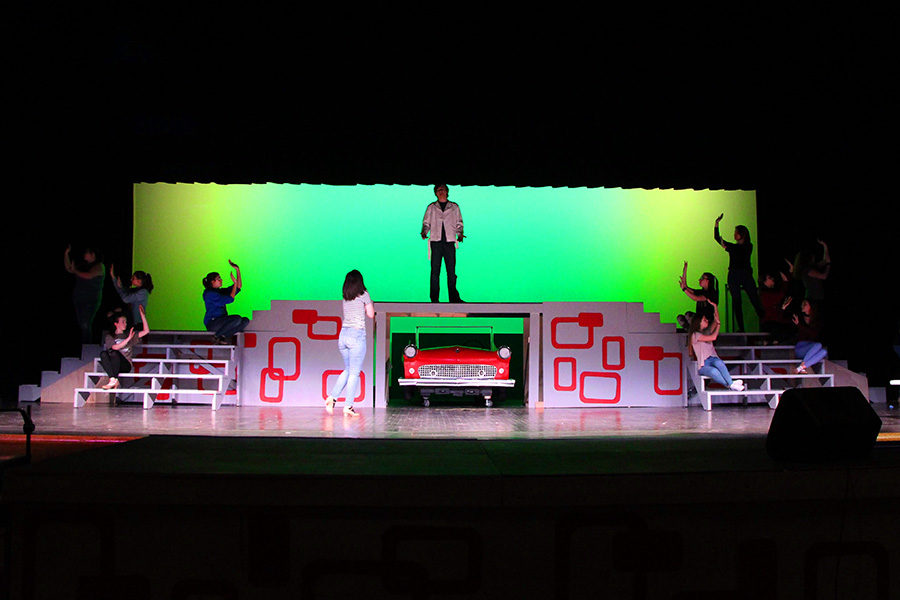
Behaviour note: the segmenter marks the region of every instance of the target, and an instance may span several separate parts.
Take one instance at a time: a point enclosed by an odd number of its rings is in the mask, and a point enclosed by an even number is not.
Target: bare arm
[[[68,245],[64,253],[64,267],[67,272],[71,273],[75,273],[74,265],[71,259],[71,245]]]
[[[233,262],[229,259],[229,264],[235,269],[235,273],[231,275],[232,280],[234,284],[231,291],[231,297],[234,298],[242,286],[242,281],[240,269],[238,265]]]
[[[698,336],[698,340],[712,342],[717,339],[720,327],[720,321],[718,311],[717,304],[708,300],[709,304],[713,305],[714,311],[714,320],[709,334],[701,334]]]
[[[726,248],[726,243],[721,237],[719,231],[719,222],[723,219],[724,213],[721,213],[715,221],[714,230],[714,238],[716,242],[724,248]]]
[[[699,295],[692,288],[686,287],[682,289],[686,295],[691,299],[698,302],[703,301],[708,299],[705,296]]]
[[[366,311],[366,315],[370,318],[374,318],[375,314],[374,308],[374,304],[370,302],[370,303],[365,306]]]
[[[120,350],[128,345],[134,334],[134,329],[130,328],[128,337],[122,341],[116,344],[113,344],[111,348],[113,350]]]
[[[150,333],[150,329],[147,320],[144,308],[142,305],[139,305],[139,310],[143,324],[143,328],[138,334],[139,338],[143,337]]]
[[[103,263],[97,263],[88,271],[80,271],[73,267],[72,273],[78,277],[85,279],[92,279],[100,276],[104,273],[105,269]]]
[[[830,272],[831,261],[827,245],[821,240],[817,240],[823,247],[823,258],[821,262],[816,265],[820,268],[810,268],[807,273],[811,277],[823,280],[827,278]]]

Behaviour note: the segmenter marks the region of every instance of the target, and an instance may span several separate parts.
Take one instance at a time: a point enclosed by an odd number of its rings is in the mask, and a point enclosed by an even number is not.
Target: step
[[[798,379],[811,378],[820,379],[824,378],[833,379],[833,374],[828,373],[782,374],[737,374],[731,373],[732,378],[744,380],[769,380],[776,379],[780,380],[787,379]],[[705,376],[700,376],[703,381],[711,380],[712,378]]]
[[[50,386],[62,377],[60,373],[56,371],[48,371],[41,371],[40,386],[42,388],[46,388]]]
[[[724,389],[722,390],[708,390],[697,395],[702,408],[707,411],[712,411],[712,400],[714,396],[724,397],[729,396],[773,396],[766,401],[771,409],[776,409],[780,398],[780,395],[788,390],[748,390],[736,391]]]
[[[776,381],[786,381],[802,379],[827,380],[822,384],[826,387],[833,387],[834,378],[832,374],[809,374],[795,375],[732,375],[733,379],[739,379],[746,382],[757,381],[767,382]],[[707,388],[707,382],[711,382],[712,378],[701,376],[701,392],[708,392],[731,391],[721,387],[713,388]],[[743,391],[750,392],[777,391],[784,391],[780,388],[768,389],[756,387],[752,388],[748,387]]]
[[[161,394],[168,394],[173,396],[190,395],[198,396],[200,395],[212,397],[212,410],[215,411],[220,407],[222,403],[218,397],[221,393],[215,390],[173,389],[120,388],[109,390],[105,390],[101,388],[89,387],[82,387],[74,389],[74,408],[81,408],[85,406],[88,397],[92,394],[142,394],[144,397],[143,404],[144,410],[153,407],[154,401],[150,396]]]
[[[774,389],[770,390],[756,389],[747,389],[740,391],[736,391],[728,389],[723,389],[719,390],[706,390],[705,393],[711,396],[713,395],[720,396],[733,396],[756,395],[779,395],[788,390],[786,389]]]
[[[18,402],[34,402],[40,400],[41,392],[40,386],[33,384],[20,384],[18,390]]]
[[[130,372],[128,373],[121,373],[116,377],[119,379],[150,379],[157,380],[161,379],[184,380],[213,380],[219,382],[219,390],[221,392],[223,376],[214,374],[169,374]],[[107,373],[100,371],[95,372],[88,372],[84,374],[84,380],[86,388],[90,378],[95,378],[100,379],[108,377]],[[146,389],[144,388],[128,388],[131,389]],[[161,388],[146,388],[156,390]]]
[[[199,357],[197,358],[176,359],[158,358],[135,358],[131,361],[132,365],[146,365],[157,364],[161,366],[165,364],[180,365],[188,365],[195,364],[200,365],[217,366],[227,371],[230,361],[229,359],[211,359]],[[100,367],[99,359],[95,359],[94,365],[95,370]]]
[[[714,344],[716,350],[743,351],[769,350],[790,351],[794,350],[795,346],[791,345],[724,345]]]
[[[237,348],[237,345],[210,344],[180,344],[151,343],[149,344],[141,344],[138,348],[166,349],[170,348],[175,349],[200,349],[207,350],[211,348],[214,349],[233,350]]]

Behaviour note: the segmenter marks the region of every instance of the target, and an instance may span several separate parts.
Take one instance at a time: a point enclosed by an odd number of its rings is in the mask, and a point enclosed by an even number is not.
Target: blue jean
[[[705,361],[702,367],[697,370],[700,375],[709,377],[721,385],[728,387],[732,386],[733,381],[724,362],[718,356],[710,356]]]
[[[227,315],[220,317],[214,318],[210,320],[207,326],[207,330],[215,333],[216,336],[223,338],[228,338],[244,330],[250,321],[248,318],[235,315]]]
[[[344,395],[348,403],[352,403],[356,397],[359,380],[359,376],[366,354],[366,330],[349,327],[343,327],[339,335],[338,348],[343,358],[344,368],[333,387],[330,395],[336,399]]]
[[[806,367],[811,367],[827,357],[827,351],[820,343],[811,341],[799,341],[795,347],[795,353],[796,357],[801,358],[801,356]]]

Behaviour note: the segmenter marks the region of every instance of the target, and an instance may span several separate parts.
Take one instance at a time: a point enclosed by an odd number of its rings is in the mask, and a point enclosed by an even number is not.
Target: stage
[[[766,436],[774,411],[765,405],[719,406],[707,412],[696,406],[685,408],[529,408],[439,407],[359,408],[359,417],[344,417],[338,407],[334,415],[327,414],[323,407],[247,407],[225,406],[215,411],[204,405],[155,406],[152,410],[143,410],[140,405],[119,406],[97,403],[78,409],[66,404],[37,404],[32,405],[32,417],[36,425],[35,435],[100,436],[144,436],[161,435],[251,437],[410,439],[545,439],[568,438],[589,439],[627,437],[649,438],[663,436]],[[880,404],[872,406],[882,420],[881,437],[886,440],[900,434],[900,415]],[[21,434],[22,420],[17,413],[0,413],[0,434]]]
[[[444,398],[428,407],[391,400],[386,372],[388,319],[375,323],[379,338],[354,417],[324,411],[325,390],[334,368],[333,307],[283,303],[270,312],[290,315],[267,326],[264,316],[236,347],[212,346],[202,340],[164,340],[141,360],[158,369],[134,374],[160,385],[116,392],[119,402],[95,389],[72,399],[74,386],[100,383],[91,360],[43,390],[41,402],[26,402],[35,425],[31,464],[2,463],[2,505],[6,526],[5,590],[7,597],[225,598],[320,597],[624,598],[819,597],[834,590],[850,590],[854,597],[884,598],[897,585],[894,565],[900,555],[897,507],[900,497],[900,416],[882,402],[872,405],[883,424],[870,457],[806,462],[775,460],[766,452],[766,438],[775,413],[768,398],[788,388],[758,388],[732,398],[694,378],[690,394],[681,336],[635,307],[578,307],[574,313],[529,317],[522,336],[523,394],[486,407],[475,398]],[[833,373],[809,375],[826,382],[810,389],[797,376],[776,371],[786,359],[756,355],[784,350],[755,344],[729,347],[730,358],[749,382],[787,381],[822,401],[833,388]],[[7,458],[23,451],[22,414],[0,413],[0,444]],[[747,365],[771,364],[774,368],[747,376]],[[169,385],[203,378],[217,385]]]

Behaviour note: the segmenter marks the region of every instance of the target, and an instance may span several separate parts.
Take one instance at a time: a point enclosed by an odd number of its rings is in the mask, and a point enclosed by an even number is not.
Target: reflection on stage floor
[[[207,406],[180,405],[175,407],[158,404],[148,411],[138,406],[115,406],[94,403],[78,410],[69,405],[34,403],[31,415],[36,425],[35,434],[117,436],[174,435],[220,436],[271,436],[329,438],[433,438],[520,439],[599,438],[624,436],[710,435],[766,435],[774,412],[766,406],[723,406],[707,412],[699,408],[566,408],[530,410],[526,408],[405,407],[377,409],[359,409],[359,417],[344,417],[339,408],[331,416],[322,408],[292,407],[243,407],[225,406],[214,412]],[[900,432],[897,413],[880,406],[874,406],[882,421],[882,434]],[[14,434],[22,432],[22,419],[17,413],[2,413],[0,417],[0,434]]]

